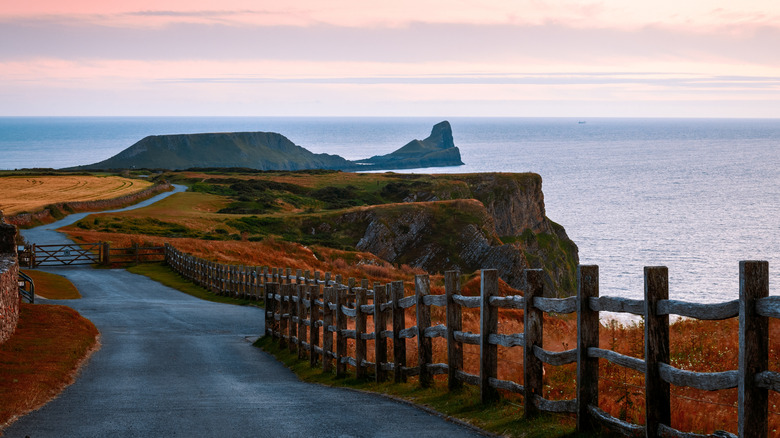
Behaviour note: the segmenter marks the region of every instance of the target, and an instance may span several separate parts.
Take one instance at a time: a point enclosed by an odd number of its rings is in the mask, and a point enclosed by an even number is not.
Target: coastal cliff
[[[577,246],[567,235],[563,227],[546,218],[541,176],[534,174],[514,174],[486,173],[463,175],[440,175],[422,178],[412,175],[396,175],[409,180],[386,185],[382,192],[386,197],[395,198],[396,203],[356,208],[342,213],[312,217],[301,226],[314,238],[319,234],[339,234],[354,242],[354,249],[369,252],[393,264],[405,264],[431,272],[458,270],[465,273],[488,267],[498,269],[500,277],[512,287],[524,289],[523,269],[538,268],[544,271],[545,293],[550,296],[567,296],[576,293],[576,267],[579,261]]]

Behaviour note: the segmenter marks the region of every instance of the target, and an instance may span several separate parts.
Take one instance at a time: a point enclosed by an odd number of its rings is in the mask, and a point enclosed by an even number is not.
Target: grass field
[[[10,176],[0,177],[0,185],[2,189],[2,198],[0,198],[0,209],[7,217],[24,212],[35,212],[50,204],[59,203],[110,199],[138,192],[152,186],[151,182],[114,176],[56,175],[50,176]]]

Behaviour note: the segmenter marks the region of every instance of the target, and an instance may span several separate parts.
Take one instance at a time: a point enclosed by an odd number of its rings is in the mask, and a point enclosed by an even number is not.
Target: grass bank
[[[523,407],[518,402],[506,399],[490,404],[481,403],[477,388],[466,385],[459,391],[449,392],[445,382],[436,382],[433,387],[425,389],[419,387],[415,379],[410,379],[409,383],[397,384],[390,382],[378,384],[371,380],[356,379],[354,375],[342,378],[336,378],[335,373],[324,373],[321,368],[310,368],[308,361],[299,360],[296,353],[290,353],[288,349],[280,347],[268,337],[262,337],[254,345],[271,354],[295,373],[302,381],[377,393],[411,403],[466,423],[488,432],[506,437],[539,438],[581,438],[612,435],[579,434],[575,432],[576,423],[573,416],[548,414],[532,420],[522,418]]]
[[[61,300],[74,299],[80,299],[81,296],[77,288],[66,278],[59,275],[37,270],[23,270],[23,272],[32,278],[34,282],[36,295],[40,296],[47,299]]]
[[[20,319],[15,333],[8,341],[0,346],[0,431],[21,415],[39,408],[61,392],[67,386],[73,382],[76,374],[81,365],[99,346],[98,331],[92,323],[68,307],[56,305],[27,304],[23,303],[20,310]]]
[[[258,305],[259,302],[245,299],[239,299],[217,295],[207,290],[184,278],[173,271],[165,263],[145,263],[127,267],[128,272],[146,276],[166,286],[203,300],[221,303],[240,305]]]

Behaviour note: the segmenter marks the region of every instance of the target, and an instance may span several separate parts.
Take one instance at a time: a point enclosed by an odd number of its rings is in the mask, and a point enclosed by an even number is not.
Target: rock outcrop
[[[450,124],[446,121],[435,125],[430,136],[424,140],[414,140],[393,153],[364,160],[350,161],[337,155],[313,153],[297,145],[281,134],[269,132],[248,132],[164,135],[148,136],[116,155],[106,160],[92,164],[74,167],[68,170],[166,169],[175,170],[194,168],[245,168],[261,170],[283,170],[288,171],[312,169],[346,170],[350,171],[369,170],[383,170],[462,165],[459,149],[454,146]]]
[[[385,169],[406,169],[432,167],[442,167],[463,165],[459,150],[454,144],[451,126],[447,120],[435,125],[432,129],[430,136],[423,140],[413,140],[401,148],[387,155],[376,156],[363,160],[358,160],[356,163],[374,168]]]

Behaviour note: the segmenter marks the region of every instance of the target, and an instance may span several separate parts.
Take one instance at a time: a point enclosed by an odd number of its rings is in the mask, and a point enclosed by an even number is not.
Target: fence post
[[[534,353],[534,345],[543,348],[543,312],[534,306],[534,297],[543,297],[544,289],[541,269],[526,269],[524,273],[527,286],[524,297],[524,357],[523,361],[524,367],[524,414],[527,419],[539,415],[539,410],[536,405],[535,398],[543,396],[543,363]]]
[[[424,297],[430,294],[430,281],[428,275],[415,275],[416,312],[417,325],[418,365],[420,369],[419,376],[419,382],[421,387],[425,388],[431,386],[432,382],[432,376],[426,366],[432,362],[432,339],[425,336],[425,330],[431,326],[430,307],[424,304]]]
[[[769,296],[768,273],[768,261],[740,261],[739,266],[740,275],[739,316],[739,363],[738,402],[738,431],[740,437],[768,437],[768,390],[757,386],[755,382],[755,374],[768,369],[768,318],[758,315],[756,308],[757,300]]]
[[[497,295],[498,291],[498,279],[497,270],[493,269],[483,269],[481,272],[481,278],[480,293],[481,297],[480,316],[480,386],[481,402],[486,403],[497,400],[499,397],[498,391],[490,385],[489,379],[497,377],[497,346],[489,342],[489,335],[498,332],[498,309],[489,305],[490,297]]]
[[[590,298],[599,296],[599,280],[598,265],[579,265],[577,271],[577,282],[578,286],[577,299],[577,375],[576,379],[577,391],[576,395],[577,405],[577,432],[596,431],[597,425],[588,413],[588,405],[598,406],[598,393],[599,365],[598,358],[588,357],[588,347],[599,348],[599,312],[591,309],[589,304]]]
[[[330,303],[334,302],[334,287],[331,286],[324,289],[323,300],[323,339],[322,366],[323,372],[330,372],[332,368],[332,362],[329,353],[333,352],[333,335],[329,328],[333,323],[333,312],[330,307]]]
[[[347,289],[339,287],[336,292],[336,358],[336,377],[342,377],[346,375],[346,365],[341,359],[347,355],[347,341],[343,331],[347,328],[346,319],[346,315],[343,314],[342,307],[346,301]]]
[[[310,331],[309,335],[310,345],[310,353],[309,357],[310,361],[310,367],[314,368],[317,364],[318,356],[314,347],[319,346],[319,330],[317,323],[319,320],[319,314],[317,301],[320,294],[320,285],[317,283],[309,287],[310,318],[309,316],[310,323],[309,327]]]
[[[277,283],[266,283],[266,294],[270,296],[267,301],[266,322],[266,329],[270,330],[270,334],[272,339],[276,339],[275,326],[276,300],[275,299],[276,290],[278,285]]]
[[[375,349],[375,365],[376,363],[375,374],[376,382],[380,383],[387,380],[387,372],[382,368],[382,364],[387,363],[387,341],[383,334],[386,329],[386,312],[381,309],[382,305],[387,301],[387,285],[381,285],[375,282],[374,289],[374,327],[375,339],[374,343]]]
[[[455,331],[462,331],[462,310],[459,304],[455,303],[453,296],[460,293],[460,275],[458,271],[445,271],[445,278],[446,311],[447,333],[448,371],[448,387],[451,392],[462,387],[462,383],[458,378],[458,372],[463,368],[463,348],[461,343],[455,340],[454,335]]]
[[[655,438],[658,434],[659,425],[663,424],[669,426],[671,421],[670,394],[670,384],[661,378],[659,370],[659,363],[669,363],[670,356],[669,347],[669,315],[658,315],[657,308],[658,301],[668,299],[668,270],[665,266],[644,267],[645,299],[645,353],[646,371],[645,376],[646,436]]]
[[[103,265],[109,265],[110,263],[110,246],[109,242],[102,242],[102,259],[101,261]],[[166,244],[166,249],[167,249],[168,244]],[[167,255],[167,251],[166,251],[166,255]]]
[[[307,313],[304,303],[307,285],[305,283],[297,285],[297,311],[299,320],[297,338],[298,354],[298,358],[301,359],[305,357],[305,351],[303,344],[306,340],[306,334],[304,320],[306,319]]]
[[[290,317],[290,311],[291,303],[287,299],[288,297],[289,285],[283,283],[280,287],[280,319],[279,323],[280,341],[279,345],[281,349],[287,346],[287,340],[283,338],[285,334],[290,335],[287,321]]]
[[[405,327],[405,310],[399,306],[399,302],[404,296],[404,286],[403,281],[393,281],[391,285],[392,315],[392,321],[394,369],[394,382],[399,383],[406,382],[406,377],[402,369],[406,366],[406,342],[405,338],[401,338],[400,333]]]
[[[297,287],[293,285],[286,285],[286,294],[288,301],[288,310],[290,315],[289,322],[289,328],[288,349],[290,353],[296,352],[298,347],[297,337],[298,331],[298,327],[301,322],[298,310],[299,308],[293,297],[297,298]],[[297,323],[295,320],[297,318]]]
[[[366,314],[361,311],[361,306],[367,303],[367,289],[362,287],[355,289],[356,297],[356,303],[355,307],[356,311],[356,325],[355,348],[356,370],[356,378],[360,379],[366,377],[366,368],[363,364],[363,362],[366,358],[367,348],[366,340],[362,336],[366,331],[367,318]]]

